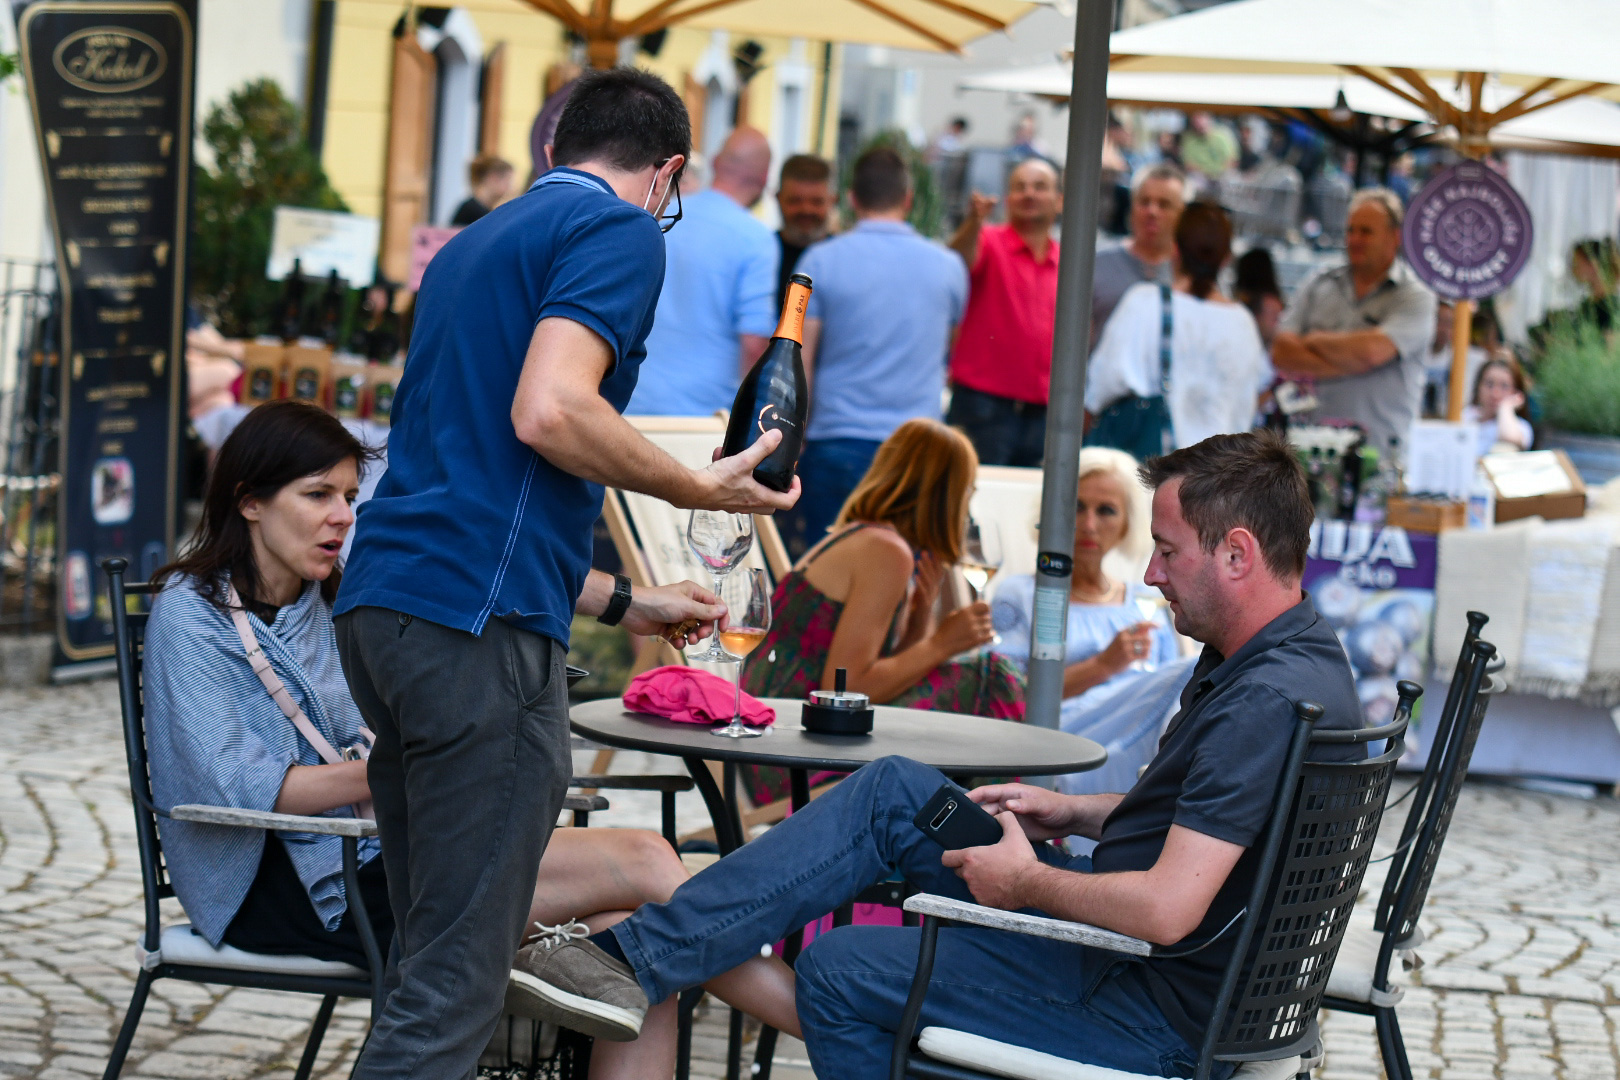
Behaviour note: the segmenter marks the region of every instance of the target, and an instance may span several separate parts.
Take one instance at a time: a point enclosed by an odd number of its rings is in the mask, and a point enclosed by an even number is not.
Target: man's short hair
[[[1203,550],[1211,553],[1233,528],[1244,528],[1255,536],[1265,564],[1278,579],[1303,575],[1314,512],[1305,473],[1288,444],[1272,431],[1217,435],[1144,463],[1139,472],[1144,483],[1154,489],[1179,478],[1180,514],[1197,533]]]
[[[1131,181],[1131,191],[1133,195],[1139,192],[1142,186],[1149,181],[1160,181],[1178,184],[1184,202],[1188,201],[1187,178],[1185,172],[1176,165],[1166,162],[1161,162],[1138,169]]]
[[[1391,226],[1397,231],[1401,231],[1404,219],[1404,206],[1397,194],[1386,187],[1370,187],[1358,190],[1353,194],[1349,202],[1348,213],[1353,214],[1363,205],[1376,204],[1386,211]]]
[[[832,169],[830,163],[818,156],[807,154],[797,154],[786,159],[782,164],[779,183],[784,184],[790,181],[810,183],[831,183]]]
[[[574,85],[553,137],[552,164],[569,165],[595,160],[624,172],[638,172],[677,155],[691,155],[691,125],[686,106],[670,85],[653,73],[630,66],[584,72]]]
[[[854,163],[851,194],[860,207],[869,211],[888,211],[903,205],[910,190],[910,177],[906,164],[897,151],[887,146],[879,146],[865,151]]]
[[[469,179],[472,186],[476,187],[492,174],[513,172],[513,166],[504,159],[494,154],[480,154],[469,163],[468,169]]]

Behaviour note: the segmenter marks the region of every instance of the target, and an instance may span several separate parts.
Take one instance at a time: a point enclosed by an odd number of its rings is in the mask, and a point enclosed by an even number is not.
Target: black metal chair
[[[1216,1062],[1241,1062],[1238,1076],[1267,1078],[1301,1073],[1301,1057],[1319,1041],[1316,1015],[1370,857],[1413,702],[1423,691],[1415,684],[1402,681],[1396,714],[1389,724],[1358,730],[1316,730],[1324,709],[1306,701],[1296,705],[1297,718],[1266,831],[1259,842],[1259,862],[1251,897],[1232,929],[1236,936],[1197,1063],[1196,1080],[1206,1080]],[[895,1042],[890,1080],[990,1080],[994,1077],[1094,1076],[1092,1067],[965,1032],[927,1027],[913,1040],[931,976],[940,927],[947,923],[987,926],[1144,957],[1186,952],[1185,944],[1168,948],[1085,924],[992,909],[926,893],[907,900],[905,909],[925,915],[916,974]],[[1381,753],[1361,761],[1327,763],[1306,760],[1312,745],[1373,743],[1389,739]]]
[[[1352,929],[1347,936],[1327,987],[1323,1008],[1373,1016],[1384,1067],[1389,1080],[1411,1080],[1412,1073],[1395,1009],[1405,991],[1390,978],[1396,963],[1416,965],[1413,954],[1424,938],[1418,924],[1490,699],[1502,686],[1488,671],[1497,649],[1477,636],[1487,617],[1469,612],[1470,628],[1448,694],[1446,709],[1437,726],[1428,759],[1382,887],[1372,930]]]
[[[145,929],[135,951],[142,968],[103,1078],[113,1080],[120,1074],[153,983],[160,979],[318,994],[322,998],[294,1080],[308,1079],[339,996],[370,999],[374,1018],[381,1005],[383,960],[363,904],[349,906],[370,965],[366,968],[306,957],[255,954],[227,946],[215,950],[185,923],[164,928],[160,902],[176,895],[167,877],[157,824],[158,817],[267,830],[290,830],[341,836],[343,848],[343,877],[347,896],[358,897],[358,839],[376,834],[375,822],[351,818],[305,817],[223,807],[177,806],[167,813],[153,803],[146,750],[141,675],[145,614],[128,611],[130,598],[151,596],[151,584],[125,584],[126,559],[112,558],[102,564],[108,578],[124,734],[145,902]]]

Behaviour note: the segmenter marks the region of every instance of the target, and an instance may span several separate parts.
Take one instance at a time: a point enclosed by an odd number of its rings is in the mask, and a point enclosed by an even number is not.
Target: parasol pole
[[[1450,371],[1447,419],[1453,422],[1461,421],[1469,389],[1466,385],[1472,321],[1475,306],[1472,300],[1459,298],[1454,301],[1451,373]],[[1473,106],[1456,117],[1459,152],[1470,159],[1479,160],[1489,148],[1486,132],[1475,125],[1480,122],[1483,75],[1477,79],[1470,75],[1469,80]]]
[[[1067,614],[1071,581],[1079,450],[1082,438],[1084,393],[1091,326],[1093,276],[1099,207],[1101,154],[1107,115],[1106,84],[1114,6],[1111,0],[1078,0],[1076,17],[1056,313],[1044,453],[1044,472],[1027,698],[1026,722],[1049,728],[1058,727],[1062,696]]]

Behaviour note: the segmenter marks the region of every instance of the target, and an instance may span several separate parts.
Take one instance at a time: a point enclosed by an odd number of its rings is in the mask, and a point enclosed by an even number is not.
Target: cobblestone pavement
[[[1413,1064],[1419,1077],[1581,1080],[1620,1077],[1620,859],[1615,842],[1620,806],[1613,798],[1583,800],[1476,782],[1465,791],[1426,914],[1425,962],[1399,1010]],[[36,691],[0,691],[0,1077],[72,1080],[101,1075],[137,969],[132,948],[142,923],[141,893],[113,682],[102,682]],[[225,1080],[291,1077],[316,1003],[308,996],[157,982],[125,1072],[126,1077]],[[1332,1013],[1323,1019],[1327,1054],[1321,1080],[1368,1080],[1381,1075],[1370,1019]],[[316,1076],[343,1077],[363,1034],[365,1006],[353,1001],[342,1005],[325,1042]],[[695,1076],[717,1076],[725,1031],[723,1009],[715,1008],[698,1025]],[[657,822],[656,796],[612,791],[613,807],[592,825],[648,825]],[[803,1045],[784,1039],[774,1074],[786,1080],[810,1080]],[[615,771],[666,771],[672,762],[625,754],[615,761]],[[683,795],[679,807],[683,830],[706,822],[697,796]]]

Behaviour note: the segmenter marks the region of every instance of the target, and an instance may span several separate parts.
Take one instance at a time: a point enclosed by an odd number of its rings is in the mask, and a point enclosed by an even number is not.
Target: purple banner
[[[1430,534],[1409,532],[1399,527],[1332,521],[1312,525],[1304,585],[1320,615],[1335,628],[1353,668],[1367,723],[1387,723],[1395,706],[1397,680],[1423,681],[1428,672],[1437,562],[1437,538]]]
[[[1532,221],[1526,204],[1506,179],[1480,162],[1466,161],[1443,170],[1425,185],[1407,207],[1403,236],[1405,257],[1416,274],[1438,294],[1449,299],[1478,300],[1495,294],[1511,283],[1527,261],[1531,249]]]

